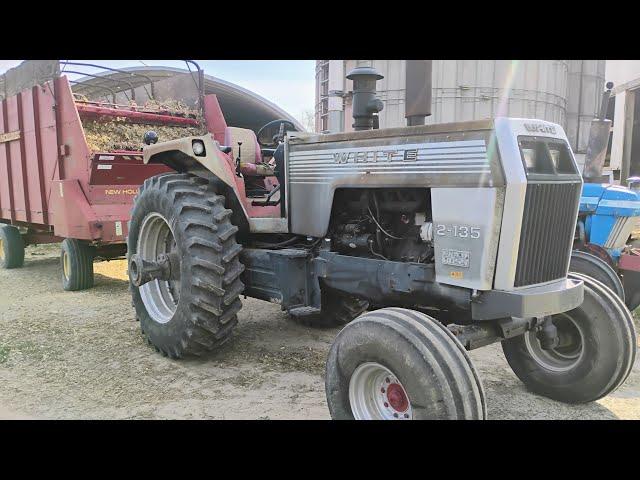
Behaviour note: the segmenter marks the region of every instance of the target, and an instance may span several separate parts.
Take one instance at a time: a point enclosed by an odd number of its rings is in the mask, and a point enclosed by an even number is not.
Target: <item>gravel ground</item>
[[[87,419],[328,419],[323,380],[324,360],[338,329],[316,330],[294,324],[276,305],[246,298],[234,336],[221,350],[204,358],[175,361],[162,357],[144,342],[133,314],[127,287],[124,261],[96,263],[96,288],[82,292],[63,292],[59,278],[58,245],[28,247],[24,269],[0,271],[0,418]],[[486,389],[490,419],[640,419],[640,359],[622,388],[596,403],[574,406],[560,403],[529,393],[510,370],[498,344],[471,352]]]

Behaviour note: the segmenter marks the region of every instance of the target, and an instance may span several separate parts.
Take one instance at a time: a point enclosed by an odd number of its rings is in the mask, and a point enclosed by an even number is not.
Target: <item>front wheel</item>
[[[551,316],[551,320],[557,329],[559,342],[556,347],[544,349],[534,330],[503,341],[502,346],[507,361],[518,378],[532,391],[556,400],[569,403],[584,403],[597,400],[611,393],[625,381],[635,360],[636,348],[636,335],[632,317],[622,300],[601,283],[588,276],[580,274],[569,275],[584,282],[584,301],[580,306],[570,311]]]
[[[186,355],[200,355],[215,348],[228,339],[233,328],[237,323],[237,314],[241,307],[240,295],[244,287],[240,279],[243,268],[239,260],[240,247],[234,239],[238,228],[230,223],[231,210],[224,208],[225,197],[218,195],[209,181],[187,174],[166,174],[153,177],[145,181],[134,204],[127,241],[132,299],[141,328],[149,343],[165,356],[180,358]],[[164,258],[169,274],[159,277],[135,287],[134,281],[139,273],[138,264],[131,261],[134,255],[142,261],[154,263]]]
[[[379,420],[456,419],[486,419],[486,408],[484,390],[474,367],[465,349],[449,330],[436,320],[420,312],[399,308],[386,308],[366,313],[347,325],[339,334],[331,348],[327,362],[325,383],[327,402],[333,419]]]

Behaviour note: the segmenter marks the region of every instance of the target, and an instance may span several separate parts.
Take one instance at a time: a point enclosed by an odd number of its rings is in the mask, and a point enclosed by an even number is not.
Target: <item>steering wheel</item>
[[[289,131],[298,131],[298,129],[291,121],[283,119],[276,119],[265,124],[257,133],[257,139],[259,144],[264,147],[275,147],[284,140],[285,133]]]

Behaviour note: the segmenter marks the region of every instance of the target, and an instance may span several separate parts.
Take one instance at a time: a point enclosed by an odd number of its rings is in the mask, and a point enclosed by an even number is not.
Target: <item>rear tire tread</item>
[[[232,211],[224,207],[224,196],[218,195],[213,186],[207,180],[187,174],[166,174],[146,180],[142,187],[139,196],[151,201],[162,203],[164,199],[173,199],[172,215],[175,219],[173,228],[182,230],[183,244],[183,259],[191,266],[188,277],[181,278],[181,295],[176,312],[170,322],[175,321],[175,315],[183,316],[183,326],[175,338],[152,338],[148,323],[156,323],[150,317],[140,324],[143,333],[151,343],[161,342],[160,350],[173,358],[180,358],[186,355],[201,355],[216,348],[228,338],[237,322],[237,314],[241,307],[240,295],[244,289],[240,274],[244,268],[240,263],[238,255],[243,248],[234,240],[238,229],[229,222]],[[128,250],[132,254],[136,252],[136,239],[130,236]],[[138,288],[131,287],[135,298],[139,298]],[[140,298],[137,310],[146,311]],[[180,310],[180,302],[186,302],[185,308]],[[135,202],[132,217],[137,210]]]

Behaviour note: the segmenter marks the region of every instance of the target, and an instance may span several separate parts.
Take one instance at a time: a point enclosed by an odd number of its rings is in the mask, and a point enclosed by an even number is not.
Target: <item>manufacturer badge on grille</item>
[[[442,264],[452,266],[465,268],[469,268],[470,252],[450,249],[442,249]]]

